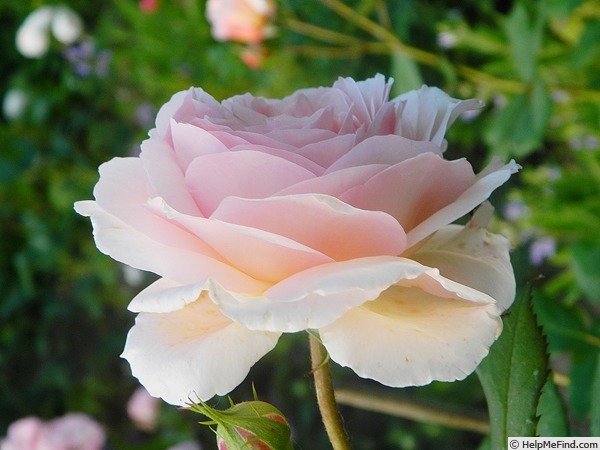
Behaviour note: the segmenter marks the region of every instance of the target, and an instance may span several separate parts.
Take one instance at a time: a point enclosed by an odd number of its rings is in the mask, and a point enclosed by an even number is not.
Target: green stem
[[[317,399],[322,418],[324,424],[331,443],[334,450],[351,450],[349,439],[344,427],[342,418],[339,412],[335,398],[330,368],[327,351],[317,338],[311,335],[310,338],[310,346],[311,356]]]

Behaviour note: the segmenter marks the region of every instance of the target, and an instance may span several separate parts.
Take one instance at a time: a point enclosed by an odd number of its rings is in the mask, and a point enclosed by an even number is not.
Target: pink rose
[[[151,431],[155,428],[159,410],[159,400],[149,394],[145,388],[141,387],[136,390],[127,403],[127,413],[136,426],[141,429],[147,431]]]
[[[89,417],[79,413],[71,413],[48,422],[44,422],[38,418],[30,417],[18,420],[9,426],[7,438],[0,442],[1,450],[102,450],[105,440],[105,433],[101,426]]]
[[[8,427],[6,439],[0,440],[0,449],[5,450],[32,450],[36,449],[37,442],[44,426],[43,421],[36,417],[25,417],[14,422]]]
[[[275,346],[281,333],[317,329],[334,362],[351,367],[358,375],[392,386],[423,385],[434,380],[460,380],[475,369],[501,331],[500,314],[513,302],[515,283],[506,240],[485,230],[490,207],[481,208],[468,226],[448,225],[477,207],[519,167],[513,160],[505,166],[495,159],[477,175],[466,160],[444,160],[445,130],[462,112],[482,106],[477,100],[458,101],[435,88],[424,87],[388,101],[391,84],[380,75],[362,82],[341,78],[330,88],[303,89],[281,100],[241,95],[218,102],[200,88],[176,94],[161,110],[139,157],[114,159],[100,166],[100,179],[94,191],[96,201],[77,202],[76,211],[91,218],[97,247],[114,259],[162,277],[132,299],[129,310],[139,313],[122,354],[148,392],[173,404],[225,394],[242,382],[252,365]]]
[[[208,0],[206,7],[207,20],[211,23],[212,27],[211,31],[214,38],[220,41],[237,41],[250,44],[256,44],[261,42],[272,34],[272,30],[269,25],[269,21],[273,16],[275,12],[275,6],[272,0]]]

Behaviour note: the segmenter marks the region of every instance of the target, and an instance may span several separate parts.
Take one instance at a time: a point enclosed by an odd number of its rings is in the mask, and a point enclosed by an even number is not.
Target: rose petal
[[[213,257],[218,257],[190,233],[153,213],[147,206],[148,199],[157,193],[148,178],[148,173],[144,167],[142,159],[138,158],[114,158],[108,162],[101,165],[99,169],[100,179],[93,190],[98,206],[89,211],[95,213],[115,216],[116,220],[111,222],[118,228],[122,226],[116,222],[122,222],[136,232],[164,245],[206,254]],[[184,199],[175,203],[183,209],[192,208]],[[165,187],[165,194],[170,195],[176,187],[170,189]],[[79,212],[79,205],[88,204],[81,201],[75,209]],[[96,236],[101,238],[99,230],[95,230]],[[156,168],[150,167],[150,173],[154,173]],[[164,188],[162,184],[158,182],[158,188]],[[104,223],[112,221],[107,219]],[[156,162],[152,161],[151,166]]]
[[[355,146],[327,169],[326,173],[330,173],[336,171],[346,168],[376,164],[381,164],[394,165],[424,153],[431,153],[441,156],[441,152],[437,146],[428,142],[422,142],[410,140],[401,136],[389,135],[387,136],[375,136],[364,140]]]
[[[207,400],[216,395],[223,395],[228,393],[244,380],[250,369],[257,361],[275,346],[280,334],[256,331],[251,331],[241,325],[235,323],[220,314],[216,305],[205,296],[177,311],[162,314],[152,313],[141,313],[137,316],[135,325],[129,332],[123,356],[130,363],[133,375],[137,377],[151,395],[162,398],[170,404],[183,405],[190,401]]]
[[[164,278],[160,278],[143,290],[133,298],[128,306],[128,310],[134,312],[163,313],[172,312],[183,308],[199,299],[203,291],[208,290],[210,283],[207,279],[193,284],[183,285],[172,280]]]
[[[475,178],[470,165],[466,160],[448,161],[433,153],[425,153],[397,164],[374,176],[362,186],[356,186],[340,196],[341,200],[361,209],[385,211],[395,217],[407,232],[447,205],[454,209],[454,201],[474,183]],[[453,218],[460,217],[464,213]]]
[[[211,133],[194,125],[172,121],[171,126],[173,149],[177,157],[178,163],[184,172],[191,162],[197,157],[209,154],[229,151],[229,148],[225,145]]]
[[[509,255],[510,242],[502,236],[490,233],[483,226],[477,226],[473,220],[466,226],[450,226],[443,228],[434,234],[423,246],[419,248],[411,258],[425,265],[438,268],[444,276],[465,285],[470,286],[487,294],[496,300],[498,307],[502,310],[507,309],[514,301],[516,287],[514,274]]]
[[[313,249],[285,237],[254,228],[232,224],[217,220],[201,218],[180,214],[158,199],[153,202],[153,207],[160,210],[174,223],[178,224],[193,233],[236,268],[256,279],[272,282],[276,282],[293,274],[311,267],[331,262],[331,258]]]
[[[327,168],[343,155],[353,148],[355,137],[351,134],[345,134],[336,136],[330,139],[308,144],[298,149],[296,153],[305,157],[313,161],[317,164],[324,168]]]
[[[493,191],[507,181],[511,175],[519,170],[520,166],[512,159],[507,165],[502,165],[498,159],[494,158],[486,168],[480,173],[477,176],[474,183],[463,192],[460,195],[455,201],[440,209],[420,223],[412,229],[407,229],[408,239],[408,246],[410,247],[444,226],[451,223],[471,211],[487,199]]]
[[[284,159],[254,151],[209,154],[195,159],[188,168],[185,179],[196,202],[205,215],[209,216],[224,198],[228,196],[238,196],[248,198],[264,198],[292,184],[315,177],[313,173]]]
[[[210,295],[220,306],[222,313],[251,329],[272,331],[295,332],[307,329],[316,329],[327,325],[341,317],[348,310],[378,297],[381,292],[400,280],[412,279],[431,269],[408,259],[388,256],[362,258],[323,265],[306,270],[290,277],[276,284],[261,296],[245,296],[226,291],[217,285],[211,287]]]
[[[391,101],[398,103],[397,112],[398,121],[396,126],[395,133],[411,139],[422,141],[431,141],[445,151],[446,145],[444,137],[447,130],[460,114],[466,111],[479,109],[483,106],[483,102],[473,99],[464,101],[452,98],[438,88],[424,86],[418,90],[414,90],[401,95]]]
[[[342,90],[350,99],[353,113],[361,123],[370,124],[377,112],[388,99],[393,81],[391,78],[386,82],[385,77],[378,73],[375,77],[362,81],[357,82],[351,78],[340,78],[334,83],[333,88]]]
[[[416,279],[404,281],[386,290],[378,299],[351,310],[336,322],[320,330],[321,339],[332,359],[340,365],[350,367],[361,377],[373,379],[383,384],[394,387],[415,386],[427,384],[434,380],[451,381],[462,379],[472,372],[488,352],[489,348],[499,334],[502,326],[498,308],[488,296],[461,285],[450,283],[429,271]]]
[[[277,235],[284,236],[322,253],[338,261],[369,256],[398,255],[405,249],[405,233],[397,221],[388,214],[377,211],[360,210],[329,196],[305,194],[292,196],[275,197],[259,200],[253,200],[230,197],[224,200],[210,218],[249,227],[257,228]]]
[[[90,217],[94,228],[94,236],[98,249],[116,260],[136,268],[154,273],[173,280],[183,284],[190,284],[210,278],[235,291],[253,293],[262,292],[266,286],[264,282],[256,280],[225,263],[196,251],[167,245],[151,238],[100,208],[96,202],[90,201],[76,202],[76,210],[79,214]]]
[[[324,168],[311,160],[299,154],[289,151],[283,150],[277,147],[267,147],[262,145],[250,144],[244,144],[232,147],[230,151],[256,151],[283,159],[288,161],[311,172],[312,173],[317,176],[321,175],[324,171]]]
[[[389,167],[388,165],[380,164],[373,165],[347,168],[343,169],[297,183],[283,189],[273,194],[278,196],[300,194],[322,194],[340,198],[342,194],[358,186],[365,184],[368,180]]]
[[[202,215],[194,200],[190,194],[185,183],[184,173],[179,162],[175,158],[173,151],[162,141],[154,139],[150,139],[142,142],[140,158],[142,162],[148,178],[148,183],[152,186],[152,190],[167,201],[172,207],[184,213],[194,215]]]

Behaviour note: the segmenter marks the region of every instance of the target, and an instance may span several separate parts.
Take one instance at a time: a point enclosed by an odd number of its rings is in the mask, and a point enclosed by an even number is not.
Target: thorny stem
[[[331,443],[334,450],[351,450],[349,439],[344,427],[343,422],[336,403],[327,351],[318,339],[311,335],[310,338],[310,349],[317,400],[322,418],[324,424]]]

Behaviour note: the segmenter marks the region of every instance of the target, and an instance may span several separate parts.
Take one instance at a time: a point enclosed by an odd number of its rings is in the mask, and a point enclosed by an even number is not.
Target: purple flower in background
[[[542,264],[545,260],[554,256],[556,252],[556,243],[555,239],[549,236],[542,236],[532,242],[529,251],[529,257],[530,261],[534,266],[538,266]]]
[[[516,200],[508,202],[504,207],[503,214],[506,219],[511,222],[515,222],[523,218],[529,214],[529,209],[526,204],[521,201]]]
[[[64,52],[64,56],[71,64],[76,74],[82,77],[87,77],[94,74],[100,77],[104,77],[108,74],[110,63],[112,56],[110,51],[106,50],[97,51],[94,42],[90,40],[85,40],[81,42],[66,48]]]

